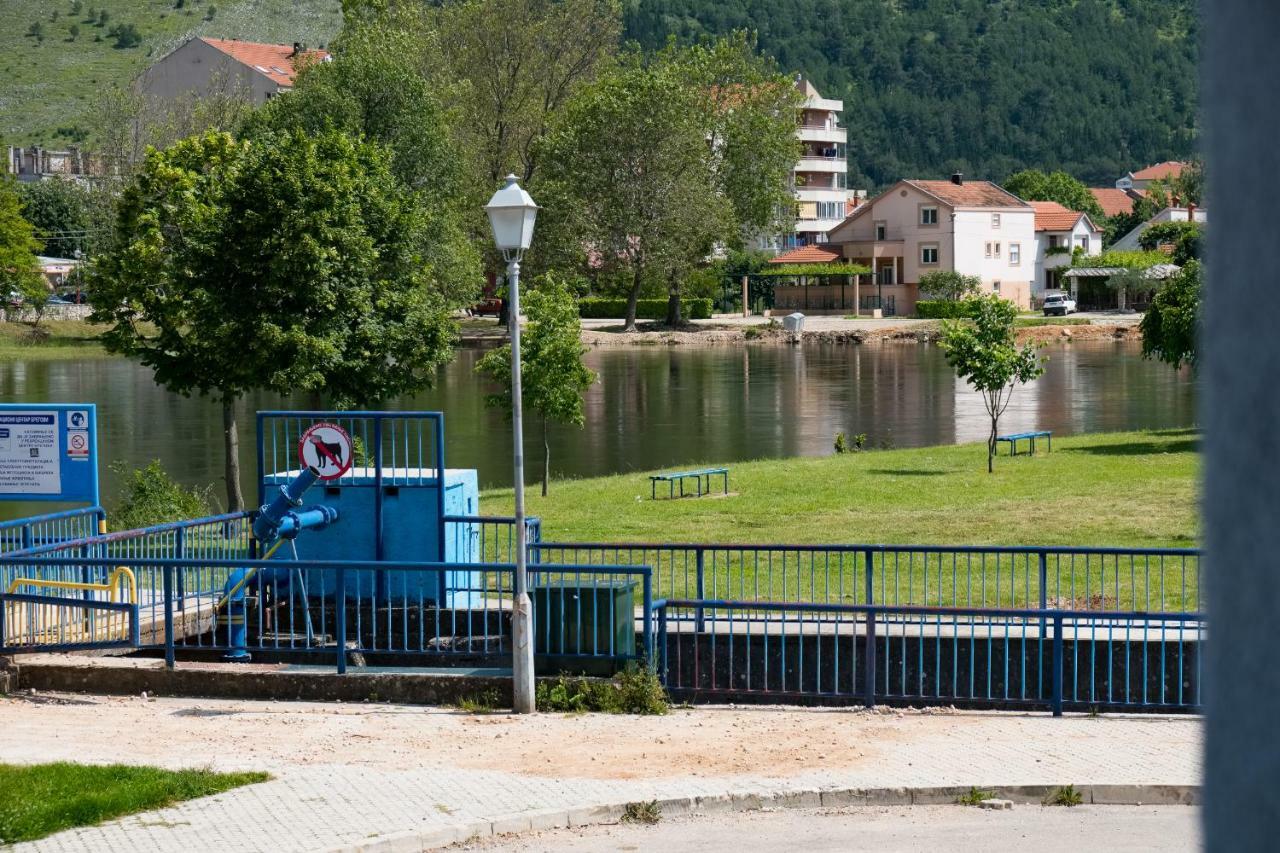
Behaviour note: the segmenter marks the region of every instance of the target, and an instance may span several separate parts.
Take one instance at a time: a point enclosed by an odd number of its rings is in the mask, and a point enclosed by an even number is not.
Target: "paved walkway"
[[[1075,785],[1093,800],[1139,801],[1166,785],[1165,802],[1199,781],[1200,721],[1184,717],[1064,717],[986,713],[928,713],[724,707],[676,711],[666,717],[468,715],[443,709],[377,704],[331,705],[214,700],[27,696],[0,699],[0,760],[23,763],[68,760],[267,770],[275,777],[266,783],[22,845],[17,850],[102,851],[300,851],[346,849],[419,849],[482,835],[613,820],[627,802],[662,800],[667,814],[777,804],[840,806],[869,802],[920,802],[948,802],[955,794],[928,789]]]

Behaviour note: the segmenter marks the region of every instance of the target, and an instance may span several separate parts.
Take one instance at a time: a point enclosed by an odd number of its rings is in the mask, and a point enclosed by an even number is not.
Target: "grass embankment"
[[[267,780],[269,774],[257,772],[217,773],[206,770],[169,771],[157,768],[118,765],[90,766],[67,763],[52,763],[32,766],[0,765],[0,844],[8,844],[40,838],[56,832],[219,793],[238,787]]]
[[[1051,453],[999,459],[994,475],[985,473],[985,445],[965,445],[731,464],[730,496],[650,501],[647,472],[553,484],[549,498],[531,497],[529,511],[542,517],[544,542],[744,543],[775,546],[801,544],[1020,545],[1163,547],[1194,545],[1196,537],[1197,434],[1189,429],[1060,438]],[[875,600],[884,603],[1035,607],[1040,598],[1039,558],[1026,555],[934,554],[912,551],[877,556],[872,578]],[[775,548],[764,552],[730,548],[706,556],[704,593],[710,597],[753,600],[863,602],[867,583],[862,558],[850,553],[807,553]],[[1198,563],[1181,558],[1128,558],[1061,555],[1046,560],[1045,600],[1081,609],[1195,609],[1199,599]],[[696,597],[696,558],[687,551],[607,548],[588,552],[544,552],[545,560],[650,565],[656,597]],[[510,491],[486,493],[484,512],[510,512]]]
[[[104,328],[78,320],[45,320],[34,330],[28,323],[12,322],[0,323],[0,358],[11,360],[55,359],[105,356],[106,353],[98,339]]]

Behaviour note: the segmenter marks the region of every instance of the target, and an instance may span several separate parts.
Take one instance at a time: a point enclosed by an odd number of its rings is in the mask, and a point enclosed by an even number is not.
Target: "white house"
[[[949,180],[901,180],[877,197],[855,208],[851,215],[828,234],[829,249],[838,249],[845,260],[872,267],[874,288],[886,315],[911,313],[920,295],[918,285],[922,275],[933,270],[951,270],[980,278],[984,292],[994,292],[1028,309],[1035,272],[1036,237],[1034,208],[1019,198],[988,181],[966,181],[957,173]]]
[[[1205,223],[1207,219],[1206,209],[1193,206],[1188,207],[1167,207],[1160,211],[1149,220],[1141,224],[1119,239],[1110,247],[1115,250],[1136,251],[1141,249],[1140,240],[1142,233],[1148,228],[1153,225],[1166,222],[1190,222]]]
[[[259,103],[292,88],[297,72],[305,62],[329,61],[330,55],[324,50],[308,50],[302,43],[287,45],[197,37],[190,39],[162,58],[141,74],[135,84],[138,92],[158,98],[170,99],[191,93],[198,95],[245,93],[253,103]]]
[[[1189,164],[1181,161],[1165,161],[1147,167],[1136,172],[1130,172],[1116,181],[1115,188],[1127,191],[1147,189],[1154,180],[1167,181],[1178,177]]]
[[[1078,248],[1087,256],[1101,255],[1103,232],[1086,213],[1071,210],[1056,202],[1046,201],[1031,201],[1031,205],[1035,212],[1035,277],[1031,295],[1041,298],[1046,290],[1064,289],[1067,285],[1060,273],[1070,267],[1073,251]]]

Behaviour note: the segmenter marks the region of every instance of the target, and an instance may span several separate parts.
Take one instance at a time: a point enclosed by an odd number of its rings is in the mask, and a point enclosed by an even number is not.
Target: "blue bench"
[[[1048,442],[1048,452],[1052,451],[1052,431],[1031,431],[997,436],[996,442],[1008,442],[1010,446],[1010,456],[1017,455],[1017,442],[1024,440],[1029,442],[1029,455],[1034,455],[1036,447],[1036,438],[1046,438]]]
[[[711,493],[711,477],[716,476],[723,476],[723,493],[728,494],[728,485],[729,469],[722,467],[676,472],[669,472],[650,476],[651,486],[651,499],[656,500],[656,487],[659,482],[667,482],[669,489],[669,498],[674,499],[677,482],[679,486],[679,497],[686,497],[685,481],[691,479],[695,481],[697,485],[696,497]],[[705,479],[706,486],[705,491],[703,485]]]

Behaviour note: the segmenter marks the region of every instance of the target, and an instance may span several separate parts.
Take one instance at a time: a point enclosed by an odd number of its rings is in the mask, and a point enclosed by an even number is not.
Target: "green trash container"
[[[635,606],[637,583],[629,580],[599,580],[578,582],[575,580],[534,586],[531,590],[534,612],[535,665],[540,674],[554,674],[563,672],[612,675],[627,659],[634,659],[636,647]]]

